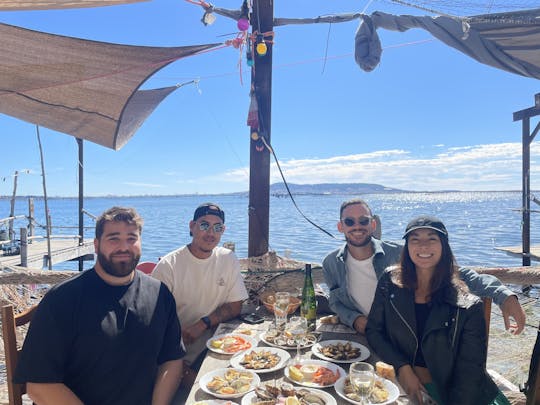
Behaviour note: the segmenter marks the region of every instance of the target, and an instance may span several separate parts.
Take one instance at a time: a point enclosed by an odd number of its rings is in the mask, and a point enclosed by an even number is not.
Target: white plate
[[[339,375],[338,379],[347,374],[343,368],[337,365],[330,362],[318,360],[304,360],[300,363],[303,365],[312,365],[325,367],[329,369],[333,372],[339,371]],[[284,373],[287,378],[292,382],[296,384],[308,387],[317,388],[323,388],[330,387],[334,385],[334,383],[325,385],[321,385],[308,380],[297,381],[291,378],[289,374],[289,367],[286,367]]]
[[[289,353],[285,350],[273,347],[256,347],[258,348],[249,349],[243,352],[240,352],[231,357],[230,363],[232,367],[239,369],[253,371],[257,373],[267,373],[275,371],[283,368],[287,363],[291,357]],[[278,364],[271,368],[261,369],[248,369],[244,367],[241,363],[245,355],[253,351],[258,352],[266,351],[278,355],[280,358]]]
[[[368,402],[368,404],[378,405],[382,405],[391,404],[398,399],[400,393],[398,388],[395,384],[388,380],[383,378],[377,377],[378,379],[383,381],[386,389],[389,393],[388,401],[377,403]],[[360,404],[360,402],[352,400],[345,395],[344,390],[345,380],[348,376],[344,376],[337,381],[334,386],[336,393],[344,399],[353,404]]]
[[[337,401],[336,400],[333,396],[328,393],[321,390],[309,388],[307,390],[317,394],[321,396],[324,400],[326,404],[327,405],[337,405]],[[241,405],[250,405],[252,404],[252,400],[256,398],[256,396],[255,392],[251,392],[247,394],[242,398]],[[278,403],[276,400],[276,404]]]
[[[224,354],[231,355],[241,351],[248,350],[257,347],[257,342],[254,338],[247,335],[241,334],[230,333],[228,334],[216,335],[207,340],[206,345],[208,349],[212,351],[220,354]],[[220,339],[228,338],[230,337],[240,338],[250,343],[250,347],[244,348],[243,349],[231,352],[224,351],[223,349],[214,347],[211,344],[211,342]]]
[[[311,350],[314,355],[324,360],[337,363],[351,363],[365,360],[370,357],[370,352],[368,348],[356,342],[343,340],[327,340],[314,344]],[[322,353],[321,349],[326,346],[339,344],[340,343],[344,345],[350,343],[354,347],[360,349],[360,354],[358,357],[350,359],[336,359],[326,356]]]
[[[260,384],[260,380],[259,376],[255,373],[249,370],[235,370],[244,373],[249,373],[253,378],[250,385],[249,389],[246,391],[240,392],[233,394],[221,394],[214,392],[207,388],[208,383],[210,383],[214,377],[219,376],[224,376],[226,372],[235,369],[229,368],[221,368],[207,373],[200,379],[199,384],[200,388],[205,392],[209,394],[218,398],[224,399],[235,398],[239,398],[243,396],[247,393],[251,391]]]
[[[239,405],[237,404],[239,403],[228,400],[216,400],[213,399],[209,400],[203,400],[195,402],[193,405]]]
[[[266,340],[266,332],[265,332],[261,334],[261,341],[270,346],[286,350],[296,350],[296,345],[291,346],[279,345],[270,341]],[[304,349],[309,348],[315,344],[314,340],[312,343],[310,340],[310,342],[304,345],[300,345],[300,349]],[[320,335],[315,335],[315,336],[320,338]]]

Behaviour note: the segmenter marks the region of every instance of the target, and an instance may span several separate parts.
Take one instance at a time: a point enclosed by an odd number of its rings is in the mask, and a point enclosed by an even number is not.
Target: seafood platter
[[[311,350],[314,355],[324,360],[339,363],[352,363],[358,361],[364,361],[370,356],[370,352],[368,348],[358,343],[344,340],[327,340],[314,344]]]
[[[292,403],[298,405],[337,405],[336,400],[329,394],[321,390],[309,388],[296,388],[288,383],[282,383],[279,387],[271,384],[266,384],[255,388],[255,390],[245,395],[242,399],[241,405],[270,405],[287,404]]]
[[[214,352],[221,354],[233,354],[241,351],[248,350],[257,346],[257,341],[253,338],[249,336],[241,334],[234,334],[230,334],[216,335],[212,337],[207,341],[206,345],[208,349]]]
[[[368,405],[384,405],[391,404],[399,398],[399,389],[395,384],[388,380],[383,378],[377,377],[375,381],[375,386],[370,395]],[[361,400],[353,386],[351,384],[348,376],[343,376],[335,383],[334,387],[337,394],[352,404],[362,404]]]
[[[337,365],[326,361],[314,360],[304,360],[296,364],[292,364],[285,368],[285,377],[291,381],[297,384],[308,387],[321,388],[331,387],[340,378],[347,375],[344,369]]]
[[[297,345],[295,341],[292,337],[288,336],[286,331],[281,330],[277,329],[270,329],[261,335],[261,340],[270,346],[276,347],[287,350],[296,350]],[[302,342],[300,345],[300,349],[308,348],[314,345],[320,338],[321,334],[317,332],[308,332],[304,337]]]
[[[260,384],[260,379],[256,373],[248,370],[239,370],[228,368],[224,368],[220,369],[217,369],[204,375],[199,382],[200,388],[205,392],[213,396],[226,399],[231,398],[240,398]]]
[[[256,347],[256,348],[235,354],[230,361],[231,366],[237,369],[247,369],[259,373],[267,373],[282,369],[291,358],[290,354],[285,350],[273,347]]]

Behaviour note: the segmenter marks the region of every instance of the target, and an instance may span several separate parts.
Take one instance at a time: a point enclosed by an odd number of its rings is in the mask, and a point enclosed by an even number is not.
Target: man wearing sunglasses
[[[187,353],[184,359],[184,367],[187,371],[182,384],[189,386],[190,380],[194,380],[198,366],[204,355],[206,341],[213,333],[212,329],[220,323],[240,315],[242,302],[249,297],[240,272],[240,266],[236,256],[231,250],[218,246],[225,229],[225,212],[215,203],[205,203],[197,207],[189,224],[191,243],[168,254],[161,259],[153,271],[152,276],[162,281],[170,290],[175,298],[178,316],[182,325],[182,336]]]
[[[372,304],[378,280],[388,266],[395,265],[399,260],[403,245],[396,243],[377,239],[372,235],[376,229],[376,224],[369,206],[363,199],[353,199],[342,203],[340,210],[340,219],[337,225],[338,230],[345,235],[346,243],[336,250],[327,255],[323,262],[323,274],[330,291],[329,306],[339,316],[340,320],[360,333],[364,333],[368,315]],[[494,276],[479,274],[470,269],[460,267],[460,277],[467,285],[471,292],[481,297],[490,297],[502,310],[506,329],[515,334],[521,333],[525,324],[525,314],[515,294],[505,286]]]

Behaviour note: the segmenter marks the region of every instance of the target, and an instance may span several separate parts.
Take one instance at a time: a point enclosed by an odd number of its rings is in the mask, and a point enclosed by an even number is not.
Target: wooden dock
[[[522,257],[523,254],[521,245],[517,246],[497,247],[495,247],[496,250],[503,251],[510,255],[520,257]],[[530,248],[530,256],[531,260],[538,261],[540,261],[540,245],[531,245]]]
[[[87,259],[93,258],[94,249],[93,240],[84,241],[83,245],[79,245],[77,239],[51,239],[51,260],[53,265],[83,257]],[[35,240],[28,244],[27,267],[37,269],[46,268],[48,264],[48,259],[47,242],[44,240]],[[0,255],[0,268],[7,266],[21,266],[21,254],[5,256]]]

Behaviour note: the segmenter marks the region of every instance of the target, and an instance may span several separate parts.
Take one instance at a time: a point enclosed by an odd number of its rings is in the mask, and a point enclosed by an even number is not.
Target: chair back
[[[140,262],[135,268],[145,273],[146,274],[151,274],[156,265],[156,263],[150,262]]]
[[[492,302],[492,298],[487,297],[483,297],[482,299],[484,306],[484,312],[486,327],[486,345],[488,344],[489,340],[490,324],[491,316]]]
[[[22,397],[26,392],[26,384],[13,384],[13,377],[17,364],[19,355],[21,350],[18,348],[17,335],[17,327],[27,324],[32,320],[37,304],[16,316],[11,305],[2,306],[1,314],[6,367],[8,392],[9,398],[9,405],[23,405]]]

